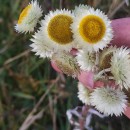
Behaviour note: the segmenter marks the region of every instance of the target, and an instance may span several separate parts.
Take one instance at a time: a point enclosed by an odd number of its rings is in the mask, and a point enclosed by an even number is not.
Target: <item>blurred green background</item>
[[[31,48],[29,46],[31,42],[29,39],[31,38],[31,34],[24,35],[16,33],[14,29],[14,26],[16,23],[20,13],[25,6],[31,1],[28,0],[0,0],[0,130],[18,130],[22,125],[25,120],[29,115],[33,113],[39,117],[30,117],[32,122],[28,130],[69,130],[73,129],[70,125],[67,118],[66,114],[66,110],[74,108],[77,106],[82,106],[83,104],[78,100],[77,95],[77,80],[70,77],[64,76],[66,75],[56,73],[51,67],[49,60],[40,58],[30,51]],[[130,6],[126,6],[125,1],[121,0],[38,0],[44,11],[44,14],[46,14],[51,10],[62,8],[73,9],[75,5],[83,4],[87,4],[92,6],[95,8],[99,8],[106,13],[109,17],[111,19],[126,17],[130,17]],[[92,125],[94,126],[94,130],[130,130],[130,120],[123,116],[118,118],[114,117],[110,117],[105,121],[101,120],[98,118],[94,118]],[[37,120],[33,122],[34,118],[38,118]],[[32,109],[36,107],[36,111]],[[39,116],[38,113],[41,112]]]

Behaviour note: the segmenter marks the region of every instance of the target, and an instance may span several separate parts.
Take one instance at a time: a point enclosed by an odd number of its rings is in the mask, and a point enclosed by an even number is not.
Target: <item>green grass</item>
[[[52,69],[49,60],[40,58],[30,51],[30,41],[31,35],[25,35],[16,33],[14,29],[14,25],[15,25],[19,15],[24,6],[28,4],[29,0],[0,0],[0,130],[18,130],[26,118],[35,106],[41,97],[41,96],[45,94],[49,87],[52,83],[53,86],[47,94],[45,98],[41,104],[38,108],[38,112],[44,109],[43,116],[29,127],[29,130],[54,130],[55,126],[59,130],[71,130],[72,128],[70,125],[66,116],[66,110],[73,108],[81,104],[77,97],[77,90],[76,86],[78,81],[68,77],[64,76],[57,73]],[[98,127],[95,127],[95,130],[109,130],[108,126],[112,127],[111,130],[115,130],[116,127],[119,130],[130,130],[130,121],[124,117],[120,119],[114,118],[107,120],[107,125],[102,121],[98,123],[98,118],[94,120],[93,124],[98,124]],[[75,5],[81,4],[82,3],[86,4],[90,4],[101,9],[107,13],[110,8],[112,1],[106,0],[107,1],[102,0],[100,4],[92,2],[94,0],[64,0],[63,6],[69,9],[73,9]],[[41,3],[45,13],[47,13],[51,8],[54,9],[59,8],[59,0],[51,0],[51,4],[47,5],[48,0],[39,0],[40,4]],[[112,18],[117,18],[124,17],[130,14],[128,11],[129,7],[123,6]],[[61,77],[57,80],[59,81],[54,82],[57,77]],[[113,127],[113,123],[108,123],[112,121],[115,123]],[[116,121],[120,125],[116,125]],[[122,127],[118,127],[122,124]],[[62,79],[65,78],[65,81]]]

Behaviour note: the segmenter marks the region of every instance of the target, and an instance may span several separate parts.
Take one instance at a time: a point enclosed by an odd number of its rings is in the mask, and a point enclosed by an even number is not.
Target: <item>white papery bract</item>
[[[94,51],[98,51],[99,49],[103,49],[105,47],[109,44],[113,37],[113,33],[111,25],[111,22],[105,14],[101,11],[99,9],[95,10],[92,8],[89,9],[85,11],[84,8],[82,13],[82,10],[79,16],[79,14],[75,17],[73,22],[71,26],[71,27],[73,34],[74,42],[78,43],[77,44],[77,48],[80,49],[86,50],[90,52]]]
[[[78,85],[78,96],[79,100],[81,100],[84,104],[89,105],[90,105],[90,90],[89,92],[88,88],[86,88],[83,84],[79,82]]]
[[[95,65],[95,63],[96,57],[94,53],[90,53],[86,51],[80,50],[79,51],[77,54],[76,58],[79,65],[81,69],[82,70],[86,71],[87,69],[89,71],[94,69]]]
[[[117,86],[118,84],[121,89],[126,88],[126,89],[130,88],[130,54],[129,56],[130,51],[129,49],[122,47],[118,49],[113,53],[113,55],[111,59],[111,72],[113,75],[114,79],[114,81],[115,79]]]
[[[75,6],[75,9],[73,11],[74,15],[77,16],[81,14],[83,12],[90,9],[91,7],[87,5],[80,4],[79,6]]]
[[[15,27],[16,31],[22,33],[33,32],[35,27],[36,27],[37,22],[38,24],[39,19],[42,15],[42,10],[38,3],[36,2],[38,1],[31,1],[31,3],[25,8],[23,10],[20,15],[18,22]]]
[[[54,53],[53,49],[51,45],[46,43],[47,42],[43,41],[43,37],[44,38],[41,32],[42,31],[39,31],[34,34],[32,39],[30,40],[33,42],[30,46],[32,47],[32,51],[37,53],[34,54],[37,55],[41,57],[42,58],[47,58],[45,57],[50,58],[51,58],[53,53]]]
[[[94,106],[95,106],[96,109],[102,113],[104,113],[106,115],[112,115],[110,116],[114,115],[118,116],[122,114],[124,111],[127,105],[127,99],[126,101],[127,96],[124,93],[124,92],[119,89],[115,89],[111,87],[107,86],[107,87],[98,88],[94,90],[91,94],[90,99],[91,104]]]

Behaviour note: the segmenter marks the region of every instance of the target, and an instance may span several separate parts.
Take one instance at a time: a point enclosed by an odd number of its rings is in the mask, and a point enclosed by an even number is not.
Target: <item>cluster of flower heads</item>
[[[61,71],[70,76],[74,77],[78,77],[81,71],[85,71],[93,73],[93,80],[94,84],[99,81],[102,85],[90,87],[91,86],[85,86],[81,83],[78,84],[78,90],[79,88],[78,96],[81,101],[85,104],[95,106],[96,109],[103,113],[107,115],[111,115],[115,114],[117,116],[122,114],[125,110],[128,103],[127,99],[128,95],[128,91],[130,87],[130,50],[125,47],[118,48],[115,46],[110,46],[110,43],[113,37],[113,32],[111,22],[108,18],[103,12],[99,10],[86,5],[82,5],[76,6],[74,10],[70,11],[65,9],[61,10],[50,11],[41,21],[39,20],[41,17],[43,12],[37,1],[32,1],[21,13],[17,24],[15,27],[16,31],[22,33],[33,32],[38,22],[42,26],[34,33],[31,39],[33,43],[31,44],[32,50],[37,55],[43,58],[48,58],[52,60],[57,66]]]
[[[102,113],[106,114],[107,115],[114,115],[118,116],[125,112],[126,107],[129,106],[130,100],[129,101],[130,93],[129,94],[130,86],[130,50],[125,47],[122,47],[118,48],[115,46],[109,46],[95,54],[94,55],[94,51],[91,55],[87,52],[83,51],[79,51],[77,54],[76,58],[81,70],[88,71],[90,71],[93,75],[93,79],[94,85],[90,87],[91,86],[86,86],[83,84],[79,82],[78,87],[79,93],[78,91],[78,96],[81,101],[87,105],[91,105],[93,106]],[[90,80],[89,78],[85,80]]]

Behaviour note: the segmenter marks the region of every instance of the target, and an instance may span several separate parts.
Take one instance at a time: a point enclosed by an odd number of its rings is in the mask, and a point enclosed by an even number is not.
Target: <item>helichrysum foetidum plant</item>
[[[103,84],[99,87],[95,86],[92,88],[89,86],[85,86],[79,82],[78,85],[78,97],[83,103],[87,105],[94,106],[98,111],[107,115],[114,115],[118,116],[122,114],[125,110],[130,101],[127,100],[128,91],[130,88],[130,50],[125,47],[116,48],[118,47],[111,45],[111,41],[113,37],[113,32],[111,22],[108,18],[103,12],[99,10],[86,5],[82,5],[76,6],[74,10],[67,10],[67,9],[51,11],[46,15],[45,14],[44,19],[40,19],[42,15],[42,10],[37,1],[32,1],[22,12],[19,17],[18,22],[15,27],[16,31],[22,33],[33,32],[35,27],[37,31],[33,34],[31,39],[32,43],[31,46],[34,53],[42,58],[47,58],[53,61],[58,67],[61,71],[69,76],[76,77],[80,74],[81,71],[90,71],[94,75],[93,79],[94,85],[96,82],[100,82]],[[36,27],[37,23],[40,23],[40,27],[38,30]],[[72,55],[73,49],[76,49],[76,54]]]

